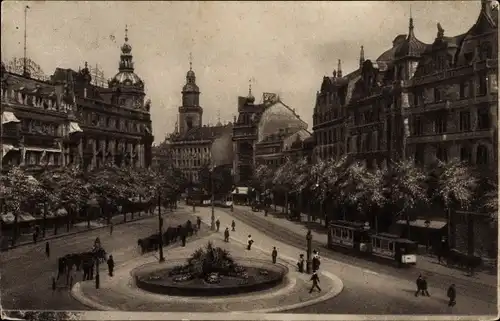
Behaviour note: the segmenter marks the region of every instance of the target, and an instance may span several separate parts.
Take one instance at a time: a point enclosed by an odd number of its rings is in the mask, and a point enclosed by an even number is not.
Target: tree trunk
[[[90,225],[91,216],[90,213],[89,208],[87,205],[85,208],[85,212],[87,219],[87,227],[89,230],[91,226]]]
[[[47,212],[48,210],[46,202],[44,202],[43,216],[42,231],[42,236],[44,239],[46,235],[47,223]]]
[[[288,192],[285,192],[285,214],[288,214]]]
[[[70,231],[70,227],[71,215],[72,209],[70,208],[68,209],[67,210],[67,220],[66,229],[68,233]]]
[[[57,235],[58,231],[58,228],[59,218],[56,213],[56,216],[54,218],[54,235]]]
[[[18,213],[14,213],[15,217],[14,224],[13,223],[12,240],[12,246],[14,246],[16,242],[17,238],[18,231],[19,225],[19,211],[16,212]]]

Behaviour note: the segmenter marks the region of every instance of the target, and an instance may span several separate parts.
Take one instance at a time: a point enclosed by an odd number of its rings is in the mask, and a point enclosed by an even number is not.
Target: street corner
[[[101,304],[99,299],[93,296],[86,293],[82,290],[82,282],[77,282],[72,286],[70,293],[71,297],[86,306],[94,310],[103,311],[114,311],[115,309],[111,307]]]

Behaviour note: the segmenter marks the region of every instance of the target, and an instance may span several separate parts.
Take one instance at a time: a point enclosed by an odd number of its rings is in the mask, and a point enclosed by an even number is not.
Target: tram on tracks
[[[332,221],[329,226],[328,247],[345,253],[372,259],[386,261],[396,263],[398,267],[408,267],[417,264],[417,244],[410,240],[388,233],[377,233],[370,229],[369,225],[365,223],[342,221]]]

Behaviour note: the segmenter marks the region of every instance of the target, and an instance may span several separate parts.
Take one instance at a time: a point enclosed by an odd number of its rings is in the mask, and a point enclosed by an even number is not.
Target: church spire
[[[341,61],[342,60],[338,59],[337,77],[341,78],[342,76],[342,68]]]
[[[409,29],[408,38],[413,37],[414,37],[414,23],[412,13],[412,8],[410,4],[410,12],[409,25]]]
[[[252,79],[249,79],[249,92],[247,97],[247,101],[249,104],[253,104],[255,100],[255,98],[252,93]]]
[[[361,68],[365,60],[364,51],[364,46],[361,46],[360,51],[359,66]]]
[[[189,68],[191,72],[192,70],[192,63],[193,57],[192,59],[192,54],[190,51],[189,58]]]

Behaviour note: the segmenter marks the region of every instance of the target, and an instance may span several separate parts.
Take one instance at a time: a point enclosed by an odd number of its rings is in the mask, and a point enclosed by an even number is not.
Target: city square
[[[129,318],[192,319],[266,319],[309,320],[363,316],[492,319],[498,314],[497,258],[498,254],[498,2],[483,0],[474,2],[462,18],[468,26],[459,28],[440,15],[438,24],[423,17],[434,4],[383,4],[406,15],[405,25],[382,33],[403,29],[388,46],[371,49],[369,40],[356,40],[350,54],[337,54],[351,45],[335,45],[335,50],[315,59],[335,68],[327,75],[293,83],[281,83],[282,74],[273,82],[258,82],[248,60],[237,76],[243,87],[228,79],[215,81],[207,74],[232,75],[226,62],[206,62],[201,49],[203,30],[191,31],[179,50],[185,61],[172,58],[168,91],[157,75],[163,76],[160,49],[149,49],[144,37],[154,37],[128,13],[123,28],[117,26],[92,50],[79,66],[42,55],[30,21],[44,21],[46,6],[31,4],[10,4],[2,9],[3,15],[24,21],[24,29],[2,23],[2,34],[22,45],[15,49],[2,48],[0,191],[1,234],[0,238],[2,318],[44,320]],[[205,2],[158,2],[150,12],[208,9]],[[230,4],[227,10],[238,10],[248,5],[265,17],[257,3]],[[109,7],[146,10],[133,2]],[[355,10],[356,4],[338,2],[339,10]],[[306,92],[310,104],[304,109],[298,93]],[[72,8],[94,8],[92,3],[74,3]],[[104,24],[105,16],[95,13],[89,18]],[[50,3],[51,10],[64,12],[63,4]],[[323,9],[305,5],[303,15]],[[243,57],[234,45],[234,60]],[[47,68],[55,70],[49,77],[42,70]],[[266,61],[264,53],[254,63]],[[213,2],[215,12],[223,3]],[[163,19],[158,12],[151,19]]]

